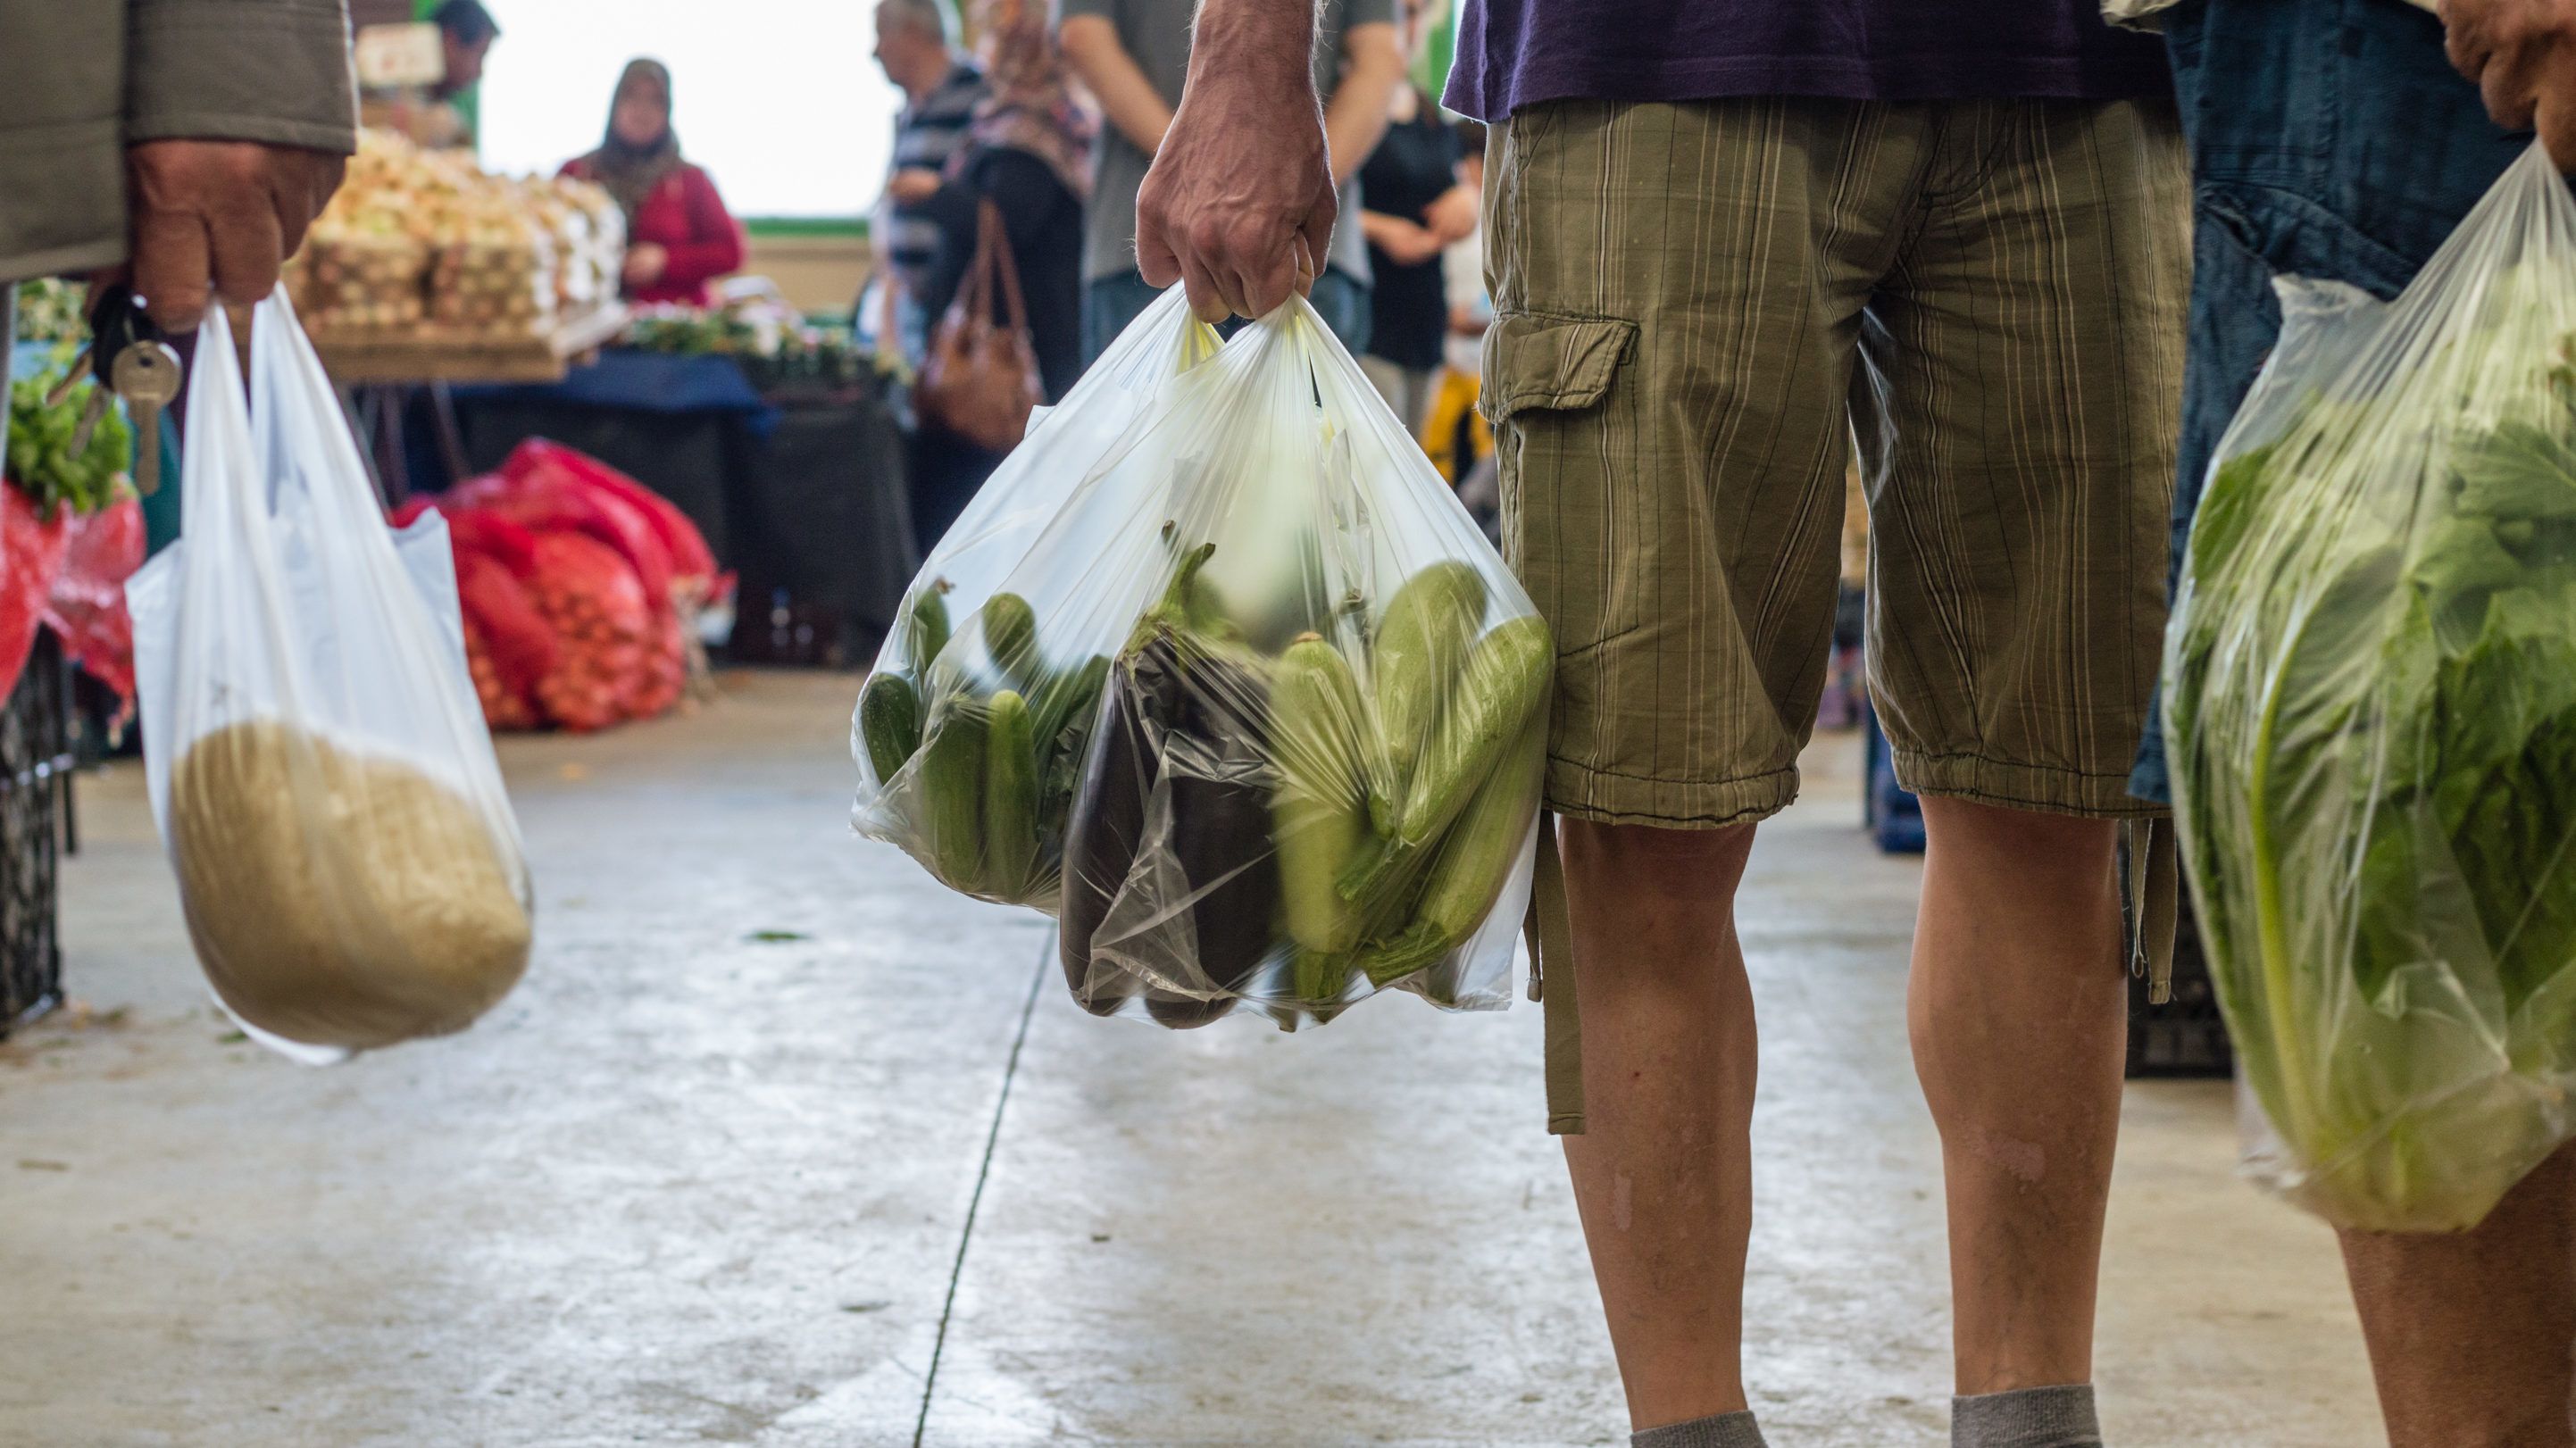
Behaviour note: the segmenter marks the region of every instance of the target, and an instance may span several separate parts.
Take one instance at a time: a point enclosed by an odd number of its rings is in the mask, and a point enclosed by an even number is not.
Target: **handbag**
[[[1006,451],[1022,439],[1032,410],[1042,403],[1042,390],[1023,297],[999,208],[989,197],[979,202],[977,247],[960,292],[935,329],[914,398],[915,410],[924,423],[938,425],[989,451]],[[996,315],[995,291],[999,290],[1001,315]]]

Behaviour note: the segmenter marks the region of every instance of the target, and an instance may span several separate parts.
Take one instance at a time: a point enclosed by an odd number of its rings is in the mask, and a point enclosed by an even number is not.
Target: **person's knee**
[[[1711,830],[1687,830],[1564,819],[1560,823],[1565,861],[1573,888],[1583,893],[1616,899],[1682,901],[1720,911],[1729,910],[1751,850],[1755,831],[1751,824]]]
[[[1956,797],[1925,796],[1921,801],[1929,845],[1936,851],[1960,854],[2010,871],[2016,879],[2033,882],[2055,879],[2106,878],[2116,849],[2118,822],[2000,806]]]

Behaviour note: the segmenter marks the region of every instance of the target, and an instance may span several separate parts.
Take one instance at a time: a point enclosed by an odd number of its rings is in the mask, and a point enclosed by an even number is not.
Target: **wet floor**
[[[0,1046],[0,1444],[16,1445],[864,1445],[1563,1445],[1624,1442],[1623,1411],[1560,1164],[1542,1129],[1536,1010],[1459,1019],[1392,996],[1296,1038],[1244,1020],[1185,1035],[1085,1015],[1065,1000],[1042,919],[952,897],[897,853],[846,834],[848,678],[749,673],[713,709],[595,739],[514,739],[504,752],[541,888],[540,958],[523,988],[474,1032],[312,1072],[243,1044],[205,1003],[134,770],[82,782],[83,851],[65,877],[67,985],[82,1005]],[[1945,1442],[1947,1310],[1934,1141],[1907,1067],[1900,993],[1916,866],[1876,855],[1856,829],[1847,741],[1828,741],[1805,803],[1764,831],[1743,926],[1765,1032],[1748,1360],[1754,1399],[1779,1448],[1873,1448]],[[2233,1179],[2233,1108],[2223,1085],[2132,1086],[2110,1234],[2099,1376],[2113,1444],[2344,1448],[2381,1441],[2329,1233]]]

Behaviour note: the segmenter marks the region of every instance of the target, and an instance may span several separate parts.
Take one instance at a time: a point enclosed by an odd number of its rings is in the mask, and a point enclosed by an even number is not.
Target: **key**
[[[109,368],[109,386],[126,404],[134,428],[133,473],[138,490],[147,496],[157,491],[159,481],[161,412],[181,393],[182,367],[175,351],[158,340],[139,340],[116,355]]]

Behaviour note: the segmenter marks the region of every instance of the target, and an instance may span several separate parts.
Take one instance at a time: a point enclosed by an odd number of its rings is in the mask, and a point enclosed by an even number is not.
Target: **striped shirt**
[[[990,92],[981,70],[961,59],[928,97],[898,114],[890,173],[914,168],[940,172],[964,143],[975,108]],[[940,249],[940,226],[927,209],[889,203],[881,208],[893,270],[908,290],[918,293]]]

